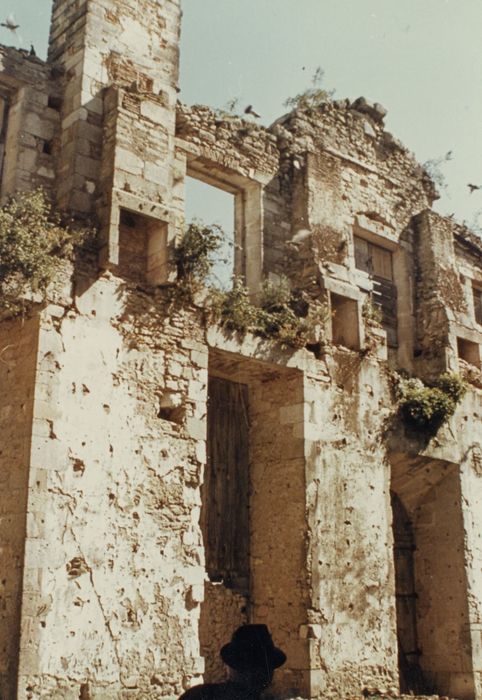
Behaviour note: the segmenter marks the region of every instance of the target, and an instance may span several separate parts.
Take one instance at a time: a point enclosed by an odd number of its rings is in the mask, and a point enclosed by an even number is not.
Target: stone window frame
[[[391,326],[395,332],[388,334],[389,324],[383,326],[387,334],[387,344],[397,350],[400,346],[400,321],[402,313],[399,300],[399,283],[402,277],[402,271],[405,266],[403,262],[403,250],[397,241],[389,234],[385,236],[385,226],[378,222],[369,220],[365,217],[356,217],[352,232],[352,267],[358,280],[362,277],[370,282],[371,287],[369,291],[373,294],[373,286],[374,272],[357,266],[356,261],[356,239],[364,241],[373,248],[390,254],[390,275],[376,275],[393,286],[395,293],[395,310],[396,326]],[[362,283],[361,287],[367,291],[366,285]]]
[[[165,205],[149,202],[133,194],[113,188],[111,203],[102,210],[105,217],[103,229],[105,238],[99,253],[99,262],[101,269],[115,269],[119,267],[120,255],[120,224],[122,212],[130,213],[135,216],[144,218],[151,229],[148,244],[148,257],[146,261],[146,283],[154,286],[168,283],[174,281],[174,267],[170,259],[169,248],[175,237],[175,230],[168,210]]]
[[[338,290],[329,292],[331,319],[331,340],[334,345],[345,347],[350,350],[356,351],[360,350],[362,346],[361,339],[360,305],[360,301],[350,295],[340,294]]]
[[[467,334],[463,334],[459,332],[456,337],[457,357],[464,362],[480,370],[481,368],[480,348],[480,344],[471,337],[467,337]]]
[[[264,183],[258,180],[252,179],[200,157],[188,158],[186,164],[186,176],[234,195],[234,275],[243,280],[251,296],[256,296],[261,289],[263,269],[263,187]]]
[[[473,316],[476,324],[482,327],[482,284],[480,283],[478,284],[472,281],[472,292],[473,312]]]
[[[121,228],[124,220],[132,216],[133,224],[133,231],[138,228],[146,235],[146,245],[142,255],[143,269],[140,275],[139,283],[146,282],[151,286],[161,285],[167,278],[169,259],[167,243],[167,223],[138,211],[134,211],[124,207],[120,207],[119,212],[119,269],[123,269]],[[120,276],[129,276],[123,274]]]

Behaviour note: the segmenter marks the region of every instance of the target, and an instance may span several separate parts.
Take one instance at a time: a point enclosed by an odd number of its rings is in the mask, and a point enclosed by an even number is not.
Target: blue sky
[[[326,87],[336,89],[335,98],[363,96],[382,103],[388,110],[386,127],[417,155],[419,161],[441,158],[450,150],[454,157],[441,166],[447,185],[436,208],[444,214],[455,213],[457,220],[482,223],[482,190],[469,194],[467,183],[482,184],[482,0],[319,0],[183,0],[183,26],[181,52],[181,99],[188,103],[200,102],[221,107],[231,98],[238,98],[241,109],[252,103],[266,125],[284,112],[283,100],[307,88],[318,65],[324,70]],[[21,27],[19,33],[26,48],[33,42],[40,57],[45,55],[51,0],[2,0],[0,7],[6,17],[12,10]],[[12,35],[0,27],[0,43],[12,44]]]

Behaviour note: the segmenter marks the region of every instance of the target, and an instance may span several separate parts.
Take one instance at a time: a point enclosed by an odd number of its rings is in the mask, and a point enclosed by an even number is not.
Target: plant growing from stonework
[[[66,222],[54,211],[45,193],[41,188],[31,192],[23,192],[9,198],[5,204],[0,207],[0,311],[6,311],[13,314],[21,312],[33,296],[39,301],[46,300],[48,287],[54,280],[63,261],[72,257],[75,248],[85,242],[93,233],[92,229],[75,227],[72,222]]]
[[[235,278],[232,289],[225,291],[217,289],[212,289],[210,293],[209,302],[208,315],[211,322],[217,323],[229,330],[237,331],[244,334],[253,330],[257,326],[259,309],[251,303],[249,296],[249,292],[240,279]]]
[[[452,151],[448,151],[445,155],[434,159],[430,159],[424,162],[422,166],[434,183],[441,189],[446,189],[446,177],[442,170],[442,168],[445,164],[453,159],[453,155]]]
[[[362,306],[362,317],[367,325],[370,326],[380,327],[383,319],[382,314],[380,307],[373,303],[372,297],[367,296]]]
[[[240,280],[235,280],[232,289],[228,291],[214,290],[211,295],[209,312],[210,320],[228,329],[243,333],[250,332],[261,337],[275,339],[283,345],[298,348],[303,347],[308,343],[318,340],[323,333],[323,327],[328,315],[327,307],[320,302],[314,301],[309,302],[300,295],[292,292],[287,279],[282,277],[275,281],[265,281],[262,287],[258,305],[253,304],[250,300],[248,291]]]
[[[199,221],[192,221],[186,228],[179,242],[174,251],[174,259],[177,269],[177,276],[183,290],[189,295],[195,292],[206,280],[213,266],[217,254],[225,237],[222,228],[216,224],[207,225]]]
[[[323,87],[324,75],[324,70],[319,66],[312,77],[311,86],[304,91],[292,97],[287,98],[283,104],[286,108],[305,110],[314,109],[325,103],[330,101],[335,91],[327,89]]]
[[[396,391],[400,415],[406,424],[416,430],[431,435],[435,434],[442,424],[451,417],[467,389],[467,384],[459,375],[452,373],[443,373],[437,380],[427,385],[417,378],[409,378],[397,377]]]
[[[217,116],[221,119],[225,119],[227,120],[235,118],[239,112],[239,97],[233,97],[227,101],[225,105],[221,108],[217,108],[214,110]]]

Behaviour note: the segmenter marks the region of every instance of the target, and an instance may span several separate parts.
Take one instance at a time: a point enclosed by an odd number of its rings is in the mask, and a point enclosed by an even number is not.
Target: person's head
[[[230,669],[232,679],[243,683],[251,688],[260,690],[268,686],[271,682],[274,670],[286,662],[286,655],[279,649],[275,647],[268,628],[264,625],[245,625],[238,628],[233,635],[230,643],[222,647],[220,654],[223,661]]]

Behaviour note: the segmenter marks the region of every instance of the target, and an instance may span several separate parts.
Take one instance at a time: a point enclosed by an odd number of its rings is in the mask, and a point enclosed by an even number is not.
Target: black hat
[[[266,625],[258,624],[250,624],[239,627],[234,633],[230,643],[222,647],[220,654],[223,661],[230,667],[236,670],[242,671],[261,666],[268,666],[273,669],[283,665],[286,660],[286,655],[279,649],[275,647],[269,631]]]

